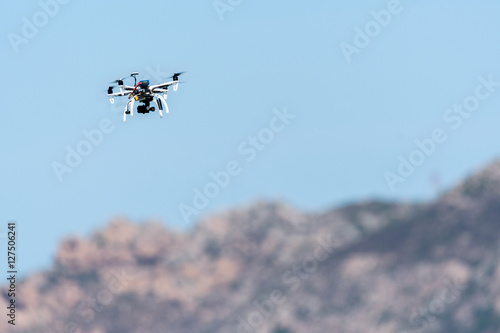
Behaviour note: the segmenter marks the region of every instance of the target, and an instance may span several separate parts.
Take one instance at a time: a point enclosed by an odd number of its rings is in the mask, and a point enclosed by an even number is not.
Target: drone
[[[108,88],[107,95],[112,105],[115,101],[114,98],[117,97],[128,96],[129,101],[127,103],[124,111],[123,120],[125,123],[127,115],[133,116],[134,104],[136,102],[143,104],[137,106],[137,113],[144,114],[151,112],[153,112],[158,109],[160,117],[163,118],[163,109],[169,114],[169,110],[166,102],[168,89],[172,85],[174,91],[178,91],[179,80],[179,76],[186,72],[176,73],[171,77],[172,81],[167,82],[155,85],[150,85],[150,80],[142,80],[138,82],[137,81],[138,72],[134,72],[129,76],[134,78],[134,86],[129,86],[124,84],[124,79],[121,78],[113,82],[117,84],[117,86],[111,86]],[[114,93],[113,89],[118,87],[119,91]],[[156,106],[150,106],[152,101]]]

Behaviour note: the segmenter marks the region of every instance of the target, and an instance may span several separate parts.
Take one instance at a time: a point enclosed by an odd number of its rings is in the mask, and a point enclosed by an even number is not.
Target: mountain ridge
[[[282,202],[259,202],[205,218],[187,233],[173,231],[156,222],[139,225],[118,218],[89,237],[72,236],[61,243],[51,269],[31,275],[19,282],[18,324],[15,332],[89,332],[93,333],[178,332],[355,332],[363,331],[378,332],[497,332],[500,328],[500,228],[498,222],[500,210],[500,162],[497,161],[476,173],[432,202],[414,204],[377,201],[363,201],[317,213],[303,213]],[[14,332],[13,328],[0,321],[0,331]],[[7,305],[5,296],[0,301],[0,308]]]

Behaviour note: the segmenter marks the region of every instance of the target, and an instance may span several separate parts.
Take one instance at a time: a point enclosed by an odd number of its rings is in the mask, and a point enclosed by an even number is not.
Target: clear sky
[[[493,83],[483,85],[478,78],[500,80],[500,20],[500,4],[492,1],[356,1],[226,1],[133,1],[107,2],[66,0],[56,8],[50,0],[1,3],[0,32],[2,88],[0,190],[0,233],[5,233],[9,219],[19,221],[20,269],[25,273],[49,267],[60,239],[71,234],[88,235],[114,217],[123,216],[139,222],[157,218],[175,229],[189,227],[178,207],[194,208],[195,188],[203,192],[212,176],[234,162],[229,180],[223,179],[224,188],[210,188],[213,198],[197,199],[200,216],[261,199],[282,200],[301,209],[316,211],[371,198],[394,200],[429,200],[498,156],[500,88]],[[161,121],[157,113],[135,116],[122,123],[122,102],[113,107],[105,96],[109,82],[134,72],[155,82],[177,71],[187,71],[178,92],[169,92],[169,113]],[[75,168],[58,178],[53,162],[66,164],[68,149],[89,148],[84,131],[97,130],[103,121],[108,129]],[[419,155],[415,139],[426,141],[437,127],[446,140],[425,146],[429,155]],[[421,162],[409,175],[398,175],[399,155],[408,159],[413,152],[413,160]],[[400,177],[392,191],[385,178],[386,171]],[[465,100],[471,112],[446,111]],[[291,116],[283,122],[275,116],[286,111]]]

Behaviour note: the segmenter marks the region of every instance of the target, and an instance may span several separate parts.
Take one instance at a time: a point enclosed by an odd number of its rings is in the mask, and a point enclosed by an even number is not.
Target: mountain
[[[404,204],[375,201],[356,203],[321,213],[304,213],[278,202],[259,202],[206,218],[193,229],[184,233],[169,230],[159,223],[135,224],[118,218],[88,238],[70,237],[60,245],[52,269],[28,277],[18,283],[17,319],[15,329],[4,320],[0,322],[0,332],[60,333],[67,332],[110,333],[211,332],[255,332],[284,333],[307,332],[371,332],[375,333],[446,332],[466,333],[485,332],[500,332],[500,161],[472,176],[433,202],[414,204]],[[7,308],[6,286],[2,286],[0,308]]]

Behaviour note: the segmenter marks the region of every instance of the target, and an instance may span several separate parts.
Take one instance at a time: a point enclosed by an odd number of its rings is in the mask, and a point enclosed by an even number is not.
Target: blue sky
[[[13,48],[12,36],[23,37],[25,21],[43,20],[42,7],[36,0],[1,4],[0,21],[3,105],[0,176],[0,224],[17,219],[20,230],[20,269],[25,273],[49,267],[61,238],[74,234],[87,235],[119,215],[139,223],[155,218],[178,230],[188,226],[178,209],[180,204],[192,205],[195,190],[211,182],[210,174],[224,169],[229,161],[238,161],[241,170],[200,212],[201,216],[261,199],[282,200],[301,209],[317,211],[354,201],[374,198],[403,201],[427,200],[498,157],[498,146],[492,143],[498,135],[500,91],[491,93],[456,131],[443,118],[446,110],[474,94],[480,76],[500,79],[498,64],[500,53],[498,12],[500,4],[489,2],[443,1],[431,4],[421,1],[401,1],[388,23],[370,36],[370,43],[347,61],[340,43],[355,45],[356,26],[363,30],[374,20],[372,11],[388,10],[390,1],[336,2],[243,1],[219,16],[212,2],[124,1],[117,3],[72,0],[62,5],[23,43]],[[121,106],[113,108],[104,95],[109,82],[137,70],[145,78],[155,81],[150,71],[159,68],[163,74],[186,70],[180,90],[168,94],[170,113],[160,120],[157,113],[135,116],[123,124]],[[387,172],[397,173],[399,156],[407,157],[417,148],[414,141],[428,139],[435,128],[442,128],[448,137],[392,192],[383,175]],[[113,127],[71,173],[64,174],[60,182],[52,166],[54,162],[65,162],[68,147],[75,149],[85,138],[83,131],[95,130],[104,119]],[[269,127],[277,109],[296,116],[248,163],[237,147]]]

